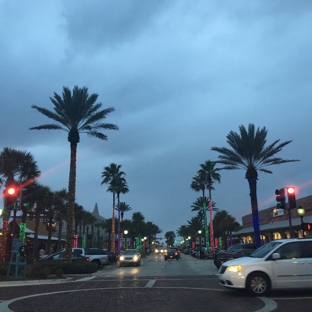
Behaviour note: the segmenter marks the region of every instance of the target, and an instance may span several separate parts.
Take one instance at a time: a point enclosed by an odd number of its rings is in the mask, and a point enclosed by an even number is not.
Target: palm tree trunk
[[[115,211],[114,213],[115,209],[115,191],[113,191],[113,201],[112,218],[112,223],[111,240],[111,252],[115,252]]]
[[[260,234],[260,224],[258,211],[257,194],[257,190],[256,192],[257,186],[257,178],[252,178],[248,179],[250,189],[250,193],[252,212],[252,219],[254,231],[254,244],[255,242],[257,248],[261,246],[262,244]]]
[[[210,219],[210,233],[211,251],[214,251],[215,244],[214,243],[214,235],[213,220],[212,203],[211,192],[211,188],[209,188],[209,203]]]
[[[8,239],[9,226],[10,210],[6,208],[6,205],[5,205],[3,213],[2,231],[2,235],[0,237],[0,262],[5,262],[6,260],[7,238]]]
[[[206,248],[209,248],[209,237],[208,233],[207,216],[207,210],[205,198],[205,193],[203,188],[202,194],[203,192],[203,206],[204,220],[204,224],[205,238]]]
[[[65,248],[66,246],[65,262],[71,262],[73,241],[74,227],[75,214],[74,216],[75,193],[76,187],[76,164],[77,148],[77,144],[71,143],[70,148],[71,157],[70,158],[70,170],[69,174],[68,193],[68,198],[66,214],[66,226],[67,224],[66,233],[66,237]]]
[[[38,207],[36,208],[35,217],[35,224],[34,233],[33,250],[33,256],[36,257],[37,257],[38,253],[38,233],[39,227],[40,215],[40,211]]]
[[[61,242],[62,228],[63,224],[62,217],[61,215],[59,221],[58,236],[57,251],[61,249],[62,245],[61,247]]]

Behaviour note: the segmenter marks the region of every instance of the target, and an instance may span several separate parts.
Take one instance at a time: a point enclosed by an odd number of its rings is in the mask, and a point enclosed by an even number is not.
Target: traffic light
[[[276,199],[277,203],[278,202],[276,206],[279,209],[286,209],[286,205],[285,190],[286,189],[282,188],[280,189],[276,189],[275,192],[276,196],[277,194]]]
[[[290,209],[296,208],[296,205],[295,188],[291,186],[292,187],[287,187],[287,191],[289,206]]]
[[[23,209],[25,210],[29,210],[30,206],[28,196],[28,190],[27,188],[23,188],[22,190],[21,197],[21,207],[22,211]]]
[[[302,223],[301,226],[302,230],[305,231],[311,231],[312,229],[312,223]]]
[[[4,192],[6,200],[6,205],[8,209],[13,209],[13,208],[18,196],[18,192],[17,188],[13,185],[11,185],[6,188]]]

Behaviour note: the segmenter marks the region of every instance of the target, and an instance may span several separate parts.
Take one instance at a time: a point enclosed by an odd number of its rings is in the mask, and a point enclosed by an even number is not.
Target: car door
[[[306,271],[306,277],[308,281],[308,286],[306,287],[312,287],[312,241],[303,241],[299,243],[301,247],[303,260],[305,261]]]
[[[273,280],[272,278],[273,287],[280,288],[299,288],[308,286],[308,282],[306,268],[307,268],[305,258],[304,260],[299,242],[293,242],[282,245],[282,246],[274,252],[280,254],[281,258],[276,260],[272,261],[272,270]]]

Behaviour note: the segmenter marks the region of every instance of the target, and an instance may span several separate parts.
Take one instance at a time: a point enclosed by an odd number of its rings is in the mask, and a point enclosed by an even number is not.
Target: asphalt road
[[[17,311],[30,312],[53,311],[61,312],[80,311],[88,312],[101,311],[125,311],[130,312],[151,311],[207,311],[224,312],[231,311],[248,312],[252,311],[263,312],[276,311],[280,312],[297,311],[309,311],[312,303],[312,289],[303,291],[273,291],[266,297],[249,297],[243,292],[227,290],[218,284],[217,271],[211,260],[198,260],[187,255],[181,254],[181,259],[164,261],[163,256],[152,254],[143,260],[141,267],[120,267],[116,265],[107,266],[93,275],[83,276],[75,276],[74,280],[68,278],[62,281],[56,280],[27,282],[23,281],[0,282],[0,312]]]

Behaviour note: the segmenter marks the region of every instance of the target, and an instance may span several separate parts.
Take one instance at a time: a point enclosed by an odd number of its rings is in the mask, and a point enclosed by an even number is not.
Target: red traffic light
[[[293,187],[288,187],[287,190],[288,195],[295,195],[295,188]]]
[[[292,186],[288,187],[287,186],[287,191],[289,206],[290,209],[296,208],[296,195],[295,197],[296,193],[295,188]]]
[[[12,196],[16,195],[16,188],[11,186],[12,187],[7,188],[7,195]]]

